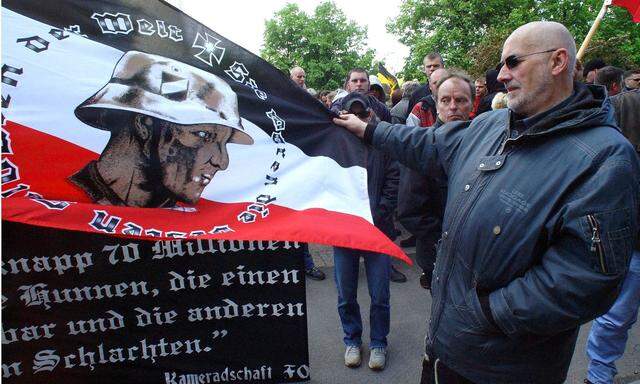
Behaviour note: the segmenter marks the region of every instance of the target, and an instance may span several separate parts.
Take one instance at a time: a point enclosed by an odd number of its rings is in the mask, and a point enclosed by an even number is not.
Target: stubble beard
[[[519,94],[514,99],[509,92],[507,95],[507,107],[517,114],[529,117],[539,112],[537,106],[544,103],[544,99],[550,91],[550,87],[553,87],[551,74],[542,71],[542,77],[535,88],[525,94],[521,88],[518,89]]]

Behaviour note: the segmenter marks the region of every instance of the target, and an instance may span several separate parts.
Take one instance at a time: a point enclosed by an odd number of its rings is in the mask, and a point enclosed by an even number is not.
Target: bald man
[[[306,89],[306,86],[305,81],[306,75],[304,69],[298,66],[294,67],[290,70],[290,77],[296,84],[302,88]]]
[[[431,288],[433,297],[421,383],[562,383],[566,378],[580,326],[606,311],[615,300],[628,267],[638,229],[638,205],[640,165],[632,146],[617,129],[607,97],[602,87],[572,83],[576,54],[574,39],[563,25],[551,22],[533,22],[516,29],[504,43],[498,77],[508,91],[508,108],[484,113],[470,122],[449,122],[436,131],[383,123],[363,124],[355,116],[343,115],[335,121],[377,148],[386,151],[406,165],[426,174],[444,173],[447,183],[447,200]]]
[[[440,80],[448,75],[447,70],[441,68],[433,71],[430,76],[430,81],[428,85],[430,93],[419,101],[412,109],[407,118],[406,124],[411,126],[430,127],[436,123],[437,116],[437,112],[435,96],[436,92],[437,84]]]

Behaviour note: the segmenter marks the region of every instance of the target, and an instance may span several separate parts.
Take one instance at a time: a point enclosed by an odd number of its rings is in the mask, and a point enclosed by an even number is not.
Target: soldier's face
[[[211,181],[218,170],[225,170],[228,166],[229,160],[226,145],[234,131],[230,127],[206,124],[198,125],[186,125],[168,124],[162,131],[158,146],[158,153],[162,175],[162,182],[166,189],[175,195],[177,200],[193,204],[197,202],[203,190]]]

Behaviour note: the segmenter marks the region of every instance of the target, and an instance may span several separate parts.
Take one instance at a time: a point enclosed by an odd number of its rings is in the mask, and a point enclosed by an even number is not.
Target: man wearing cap
[[[172,207],[178,201],[190,204],[196,204],[203,191],[219,170],[225,170],[230,162],[226,148],[227,143],[250,145],[254,141],[244,130],[238,111],[237,96],[224,81],[209,73],[168,58],[130,50],[120,59],[108,84],[76,108],[75,114],[84,123],[99,129],[110,131],[111,136],[99,159],[91,162],[68,179],[82,189],[97,204],[139,207]]]
[[[564,382],[574,351],[580,326],[607,311],[617,297],[628,268],[638,230],[640,163],[633,147],[617,129],[609,99],[602,87],[573,83],[576,54],[575,40],[565,26],[554,22],[532,22],[517,28],[504,42],[498,76],[508,91],[508,108],[480,114],[473,121],[449,123],[434,131],[384,123],[366,124],[352,115],[344,115],[333,121],[409,166],[431,174],[441,169],[447,177],[447,200],[431,287],[433,297],[423,364],[422,383],[504,383],[559,384]]]
[[[384,89],[382,84],[376,75],[369,75],[369,81],[370,85],[369,89],[369,93],[374,96],[377,100],[386,105],[387,94]]]
[[[368,73],[365,69],[359,68],[354,68],[349,71],[345,80],[344,89],[349,93],[356,92],[364,95],[377,117],[382,121],[391,122],[391,115],[389,109],[375,97],[368,93],[370,90],[370,78]],[[330,109],[337,112],[343,111],[344,97],[334,101]]]
[[[387,336],[389,332],[390,322],[389,286],[390,260],[389,256],[377,253],[351,249],[335,247],[334,252],[336,286],[338,293],[338,310],[344,334],[344,341],[346,345],[345,366],[356,367],[361,364],[362,324],[357,297],[359,262],[361,256],[364,262],[371,304],[370,311],[370,350],[369,367],[374,370],[385,369],[387,349]],[[374,223],[378,229],[391,238],[395,237],[395,228],[393,224],[392,215],[396,205],[398,181],[398,172],[397,163],[378,150],[367,149],[367,180],[370,206]],[[343,106],[345,110],[356,115],[363,122],[379,122],[373,110],[368,97],[358,92],[352,92],[343,98]]]
[[[355,92],[361,94],[368,103],[378,119],[387,122],[391,122],[391,113],[385,104],[381,102],[369,92],[371,87],[370,79],[372,78],[367,71],[361,68],[354,68],[348,72],[345,83],[344,88],[347,92],[351,93]],[[390,277],[392,281],[402,283],[407,281],[406,276],[392,265]],[[335,101],[332,105],[330,109],[335,112],[340,112],[347,109],[344,108],[344,97]],[[394,231],[389,231],[389,237],[393,240],[398,234],[394,227]]]

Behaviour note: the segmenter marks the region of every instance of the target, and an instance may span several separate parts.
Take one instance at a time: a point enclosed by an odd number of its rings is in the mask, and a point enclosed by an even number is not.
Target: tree
[[[279,69],[288,73],[289,69],[297,65],[305,69],[307,85],[317,89],[335,89],[343,85],[345,75],[351,68],[360,67],[371,69],[374,51],[366,46],[367,29],[347,19],[343,12],[331,2],[324,2],[316,7],[313,15],[308,15],[295,4],[288,4],[274,14],[273,18],[267,21],[264,36],[264,47],[260,55]]]
[[[587,33],[602,4],[602,0],[472,0],[463,2],[455,0],[403,0],[400,11],[400,16],[386,26],[388,31],[398,36],[401,42],[410,47],[410,55],[403,70],[404,78],[422,77],[420,70],[423,56],[432,51],[441,52],[448,66],[456,66],[468,70],[474,75],[484,74],[486,70],[495,66],[499,61],[503,42],[514,29],[530,21],[541,20],[557,21],[565,25],[573,33],[578,47]],[[602,23],[587,52],[585,60],[595,57],[603,57],[607,63],[627,67],[640,62],[640,26],[633,24],[627,10],[617,7],[611,7]]]

